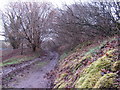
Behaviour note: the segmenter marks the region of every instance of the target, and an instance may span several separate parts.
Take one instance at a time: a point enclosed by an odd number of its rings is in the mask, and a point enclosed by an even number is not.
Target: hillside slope
[[[56,76],[54,84],[54,88],[117,88],[119,87],[120,89],[120,61],[118,58],[119,53],[118,50],[118,42],[117,37],[115,37],[101,43],[100,45],[89,48],[89,50],[85,52],[81,52],[77,49],[79,51],[76,51],[70,55],[65,58],[66,59],[60,60],[60,61],[59,65],[57,69],[55,69],[55,76]]]

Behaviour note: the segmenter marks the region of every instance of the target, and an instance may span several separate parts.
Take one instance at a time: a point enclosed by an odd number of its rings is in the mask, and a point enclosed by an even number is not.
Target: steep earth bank
[[[75,52],[65,58],[66,59],[60,60],[57,70],[56,68],[54,71],[55,76],[56,76],[54,84],[54,88],[120,88],[120,67],[119,50],[119,46],[118,37],[114,37],[102,42],[99,44],[93,47],[89,47],[89,50],[85,50],[85,48],[81,50],[81,48],[78,48],[77,48]]]

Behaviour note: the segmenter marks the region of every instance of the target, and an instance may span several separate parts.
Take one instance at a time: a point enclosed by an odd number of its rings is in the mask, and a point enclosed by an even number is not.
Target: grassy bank
[[[57,70],[55,71],[56,75],[56,78],[54,84],[55,84],[54,88],[118,88],[120,82],[118,81],[117,81],[120,77],[118,71],[119,73],[120,67],[120,62],[118,59],[118,54],[119,56],[118,49],[118,43],[117,38],[111,38],[109,39],[104,41],[97,45],[93,45],[93,47],[88,46],[86,50],[85,48],[81,51],[80,49],[82,48],[76,47],[73,53],[67,56],[62,60],[61,60]]]

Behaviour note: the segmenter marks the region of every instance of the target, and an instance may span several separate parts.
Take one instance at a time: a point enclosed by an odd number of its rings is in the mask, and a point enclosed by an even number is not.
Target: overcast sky
[[[76,1],[80,1],[80,0],[0,0],[0,10],[4,10],[5,6],[10,2],[20,2],[18,1],[26,2],[30,2],[34,1],[39,2],[47,1],[48,2],[52,2],[53,4],[54,5],[60,7],[61,7],[63,3],[70,4],[71,4],[75,1],[78,2]],[[2,27],[2,23],[0,19],[0,32],[3,31]],[[0,35],[0,40],[3,40],[5,38],[1,36]],[[86,2],[91,0],[81,0],[82,2]]]

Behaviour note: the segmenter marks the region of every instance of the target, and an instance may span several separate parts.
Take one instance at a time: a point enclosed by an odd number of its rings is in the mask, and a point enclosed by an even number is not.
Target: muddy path
[[[54,69],[58,62],[58,57],[59,57],[58,53],[54,52],[52,52],[47,56],[46,57],[44,61],[47,60],[45,61],[49,62],[41,67],[37,67],[33,66],[29,69],[27,69],[23,71],[22,71],[17,75],[13,78],[13,80],[8,83],[8,87],[17,88],[50,88],[50,82],[46,77],[45,79],[46,74],[50,72],[50,71]]]

